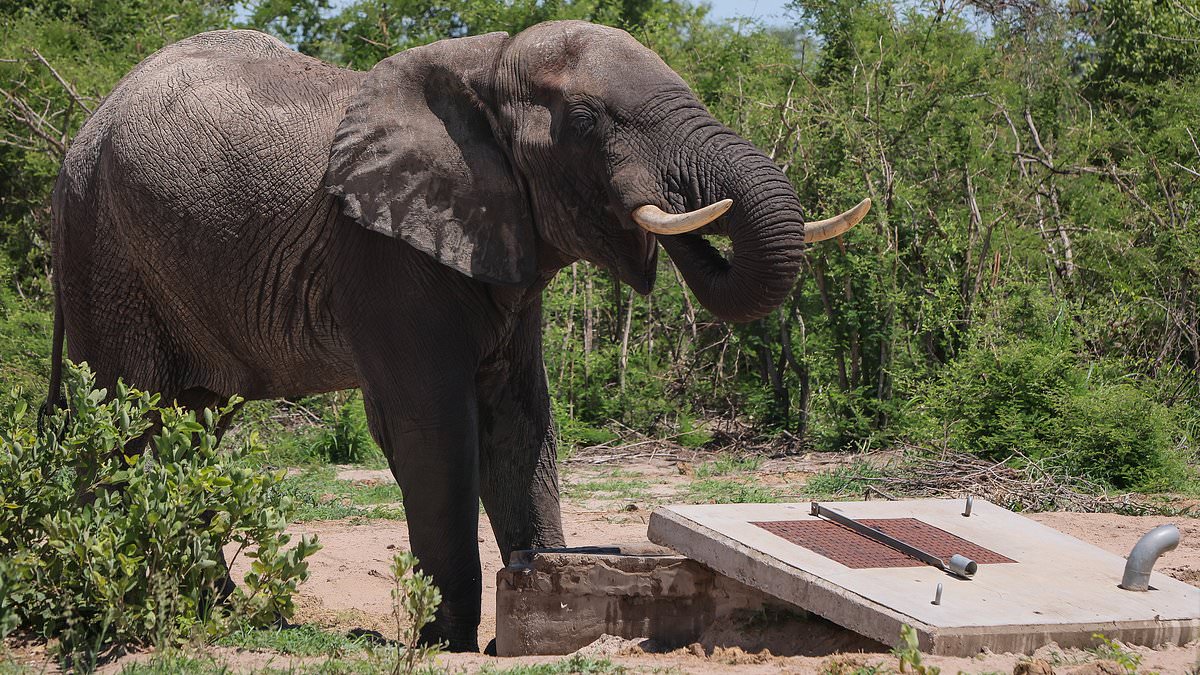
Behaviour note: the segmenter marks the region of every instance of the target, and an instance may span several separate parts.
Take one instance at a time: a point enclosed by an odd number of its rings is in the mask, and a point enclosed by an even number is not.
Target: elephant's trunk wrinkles
[[[726,218],[705,227],[704,233],[729,235],[733,253],[728,260],[698,233],[659,237],[660,241],[679,268],[689,286],[702,304],[724,321],[750,321],[769,314],[785,300],[793,285],[801,265],[805,226],[800,203],[790,182],[774,163],[745,140],[730,133],[715,134],[700,150],[696,158],[703,163],[698,195],[688,195],[708,205],[721,199],[733,199],[733,204]]]

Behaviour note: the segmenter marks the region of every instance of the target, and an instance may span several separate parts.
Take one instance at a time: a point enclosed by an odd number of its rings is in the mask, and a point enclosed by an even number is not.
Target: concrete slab
[[[1064,647],[1093,646],[1093,633],[1139,645],[1184,644],[1200,637],[1200,589],[1156,573],[1151,578],[1152,591],[1139,593],[1119,589],[1124,559],[982,500],[976,500],[971,517],[962,517],[963,500],[832,502],[830,507],[854,519],[916,519],[1015,561],[1010,563],[981,564],[974,580],[962,580],[929,566],[853,569],[777,535],[754,522],[813,521],[809,503],[670,506],[655,511],[649,523],[649,538],[735,579],[885,644],[896,645],[903,624],[916,627],[922,650],[935,654],[970,656],[987,647],[994,652],[1029,653],[1052,641]],[[932,604],[938,582],[944,587],[941,605]],[[847,530],[846,537],[860,536]]]

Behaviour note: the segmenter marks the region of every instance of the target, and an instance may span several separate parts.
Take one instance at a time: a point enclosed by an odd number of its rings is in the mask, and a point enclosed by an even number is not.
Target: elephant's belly
[[[182,350],[198,365],[200,373],[211,372],[226,391],[251,399],[304,395],[337,390],[356,386],[352,359],[328,313],[302,290],[289,286],[261,294],[250,292],[255,286],[252,281],[243,289],[227,289],[224,296],[201,298],[199,292],[192,302],[186,302],[169,322]],[[206,326],[203,330],[195,330],[196,325]]]
[[[328,307],[328,284],[320,264],[328,241],[318,232],[309,231],[307,221],[280,223],[265,219],[233,223],[197,217],[184,227],[161,227],[152,240],[141,242],[143,264],[138,264],[141,280],[180,360],[188,364],[190,384],[252,399],[310,394],[355,387],[353,362]]]

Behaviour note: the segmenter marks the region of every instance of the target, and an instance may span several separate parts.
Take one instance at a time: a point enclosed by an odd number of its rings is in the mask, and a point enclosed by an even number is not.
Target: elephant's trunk
[[[690,181],[699,194],[688,195],[689,201],[698,199],[707,205],[728,197],[734,204],[724,219],[705,228],[700,232],[729,235],[733,250],[728,260],[698,233],[660,236],[659,240],[679,268],[687,283],[701,303],[722,320],[738,322],[750,321],[765,316],[785,301],[793,286],[801,264],[805,225],[800,203],[794,189],[782,171],[768,158],[746,141],[731,133],[719,133],[710,138],[697,154],[701,179]]]

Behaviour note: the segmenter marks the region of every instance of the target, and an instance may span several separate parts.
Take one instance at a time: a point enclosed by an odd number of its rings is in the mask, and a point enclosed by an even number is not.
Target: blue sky
[[[769,24],[778,24],[787,23],[784,10],[789,0],[692,0],[698,3],[705,2],[713,7],[710,16],[720,19],[742,17],[754,18]]]

